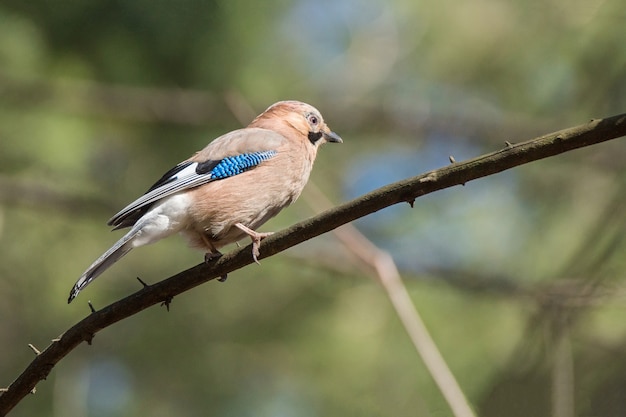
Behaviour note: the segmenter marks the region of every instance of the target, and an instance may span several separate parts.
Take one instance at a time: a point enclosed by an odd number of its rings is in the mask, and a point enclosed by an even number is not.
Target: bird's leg
[[[258,264],[260,264],[257,258],[260,254],[259,248],[261,240],[273,234],[273,232],[268,232],[260,233],[253,230],[240,223],[236,223],[235,226],[241,230],[249,236],[252,240],[252,252],[254,261]]]

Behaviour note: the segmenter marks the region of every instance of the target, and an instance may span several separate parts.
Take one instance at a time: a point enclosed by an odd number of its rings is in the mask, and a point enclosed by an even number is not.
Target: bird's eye
[[[307,118],[310,124],[314,126],[318,124],[319,122],[319,121],[318,117],[312,114],[311,114],[307,116]]]

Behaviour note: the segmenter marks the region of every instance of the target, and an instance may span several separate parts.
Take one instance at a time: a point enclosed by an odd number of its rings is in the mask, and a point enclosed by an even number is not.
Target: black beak
[[[336,143],[343,143],[343,142],[342,138],[336,133],[331,131],[329,132],[323,132],[324,137],[327,142]]]

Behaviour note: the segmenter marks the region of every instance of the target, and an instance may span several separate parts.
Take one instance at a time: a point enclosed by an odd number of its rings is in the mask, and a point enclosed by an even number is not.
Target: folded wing
[[[145,214],[154,203],[173,194],[214,181],[221,180],[237,175],[254,168],[266,160],[275,156],[284,138],[276,133],[262,129],[241,129],[218,138],[201,151],[188,160],[177,165],[169,171],[161,178],[142,196],[125,207],[108,221],[108,225],[118,229],[132,226],[141,217]]]

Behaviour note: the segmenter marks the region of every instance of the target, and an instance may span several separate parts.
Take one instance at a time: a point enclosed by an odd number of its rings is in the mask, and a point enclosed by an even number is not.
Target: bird
[[[316,108],[300,101],[288,100],[274,103],[252,121],[247,127],[229,132],[211,141],[206,147],[168,171],[143,195],[125,207],[107,222],[115,230],[130,227],[129,231],[89,266],[72,288],[68,300],[68,304],[91,282],[134,248],[150,244],[177,233],[185,235],[191,246],[205,251],[205,263],[221,256],[219,249],[248,236],[252,241],[252,258],[258,263],[260,241],[272,233],[255,231],[262,225],[298,198],[307,182],[320,146],[325,143],[342,143],[343,139],[329,128]]]

